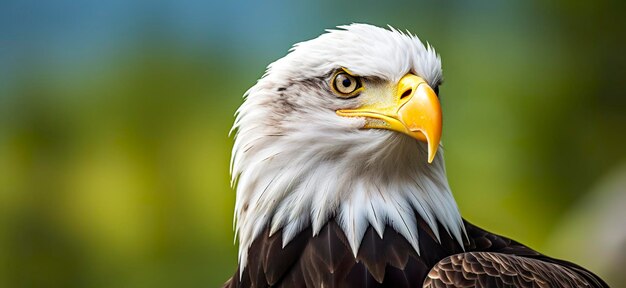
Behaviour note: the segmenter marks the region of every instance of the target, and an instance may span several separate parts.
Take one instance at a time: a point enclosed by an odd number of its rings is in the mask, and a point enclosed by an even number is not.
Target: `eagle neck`
[[[257,150],[253,159],[246,159],[246,169],[240,171],[235,211],[236,228],[240,243],[239,260],[242,271],[246,264],[248,249],[256,237],[269,227],[271,235],[281,231],[283,248],[301,231],[310,227],[314,237],[333,218],[337,221],[349,243],[352,253],[356,256],[366,230],[371,226],[381,238],[389,227],[404,237],[419,254],[418,217],[423,219],[439,240],[440,233],[447,233],[461,244],[464,226],[447,181],[441,148],[431,165],[426,162],[426,145],[404,135],[384,130],[368,130],[353,134],[351,139],[336,139],[331,142],[309,139],[308,143],[301,143],[292,139],[279,139],[267,148]],[[276,146],[283,147],[279,152],[271,148]],[[438,231],[441,226],[447,231]],[[340,140],[350,144],[345,146]]]

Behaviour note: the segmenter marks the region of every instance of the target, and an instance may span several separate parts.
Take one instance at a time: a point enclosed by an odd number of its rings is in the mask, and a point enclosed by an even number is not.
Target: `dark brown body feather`
[[[314,238],[310,229],[304,230],[283,249],[281,232],[269,237],[269,228],[255,240],[249,250],[248,262],[240,280],[239,269],[224,287],[609,287],[602,280],[590,272],[572,263],[550,258],[507,238],[490,233],[465,222],[468,237],[464,242],[463,248],[443,231],[439,242],[424,221],[419,221],[419,237],[420,255],[413,249],[403,236],[387,226],[382,240],[372,227],[368,228],[362,241],[357,258],[353,256],[344,233],[335,221],[331,220]]]

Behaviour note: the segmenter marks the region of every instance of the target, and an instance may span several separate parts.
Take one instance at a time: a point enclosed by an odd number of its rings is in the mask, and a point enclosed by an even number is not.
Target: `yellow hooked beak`
[[[437,95],[424,79],[412,74],[407,74],[401,78],[397,85],[385,91],[370,91],[374,93],[366,93],[365,105],[355,109],[336,110],[337,115],[348,117],[365,117],[366,121],[364,128],[374,128],[391,130],[403,133],[421,141],[425,141],[428,146],[428,162],[432,163],[439,145],[442,132],[442,118],[441,107]]]

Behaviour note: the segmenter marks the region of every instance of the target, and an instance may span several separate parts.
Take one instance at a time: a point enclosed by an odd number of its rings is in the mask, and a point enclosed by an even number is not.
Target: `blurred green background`
[[[626,22],[624,1],[406,1],[322,1],[305,4],[292,1],[137,1],[0,1],[0,287],[217,287],[233,274],[237,262],[232,225],[234,193],[229,186],[228,165],[232,139],[227,135],[243,93],[263,74],[266,65],[283,56],[293,43],[309,39],[337,25],[359,22],[408,29],[433,45],[442,56],[445,82],[441,89],[444,113],[444,144],[450,182],[464,217],[478,225],[513,238],[550,255],[569,259],[589,268],[606,278],[615,287],[626,286],[623,268],[626,263],[626,103]]]

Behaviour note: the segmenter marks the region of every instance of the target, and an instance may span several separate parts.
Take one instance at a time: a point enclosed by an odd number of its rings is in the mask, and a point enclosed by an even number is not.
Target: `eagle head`
[[[239,259],[242,270],[246,263],[247,249],[263,229],[270,227],[270,234],[282,231],[283,248],[295,235],[310,226],[314,237],[331,218],[336,219],[344,232],[355,256],[367,227],[372,226],[381,238],[387,226],[397,231],[419,252],[416,217],[421,217],[438,236],[439,224],[459,242],[464,231],[462,221],[448,185],[441,151],[437,153],[440,143],[442,124],[441,109],[437,93],[442,79],[441,60],[430,45],[425,46],[416,36],[392,28],[386,29],[364,24],[353,24],[332,29],[314,39],[296,44],[286,56],[269,65],[265,74],[245,95],[245,101],[237,111],[233,129],[236,133],[231,163],[232,182],[237,191],[235,211],[236,231],[240,242]]]

